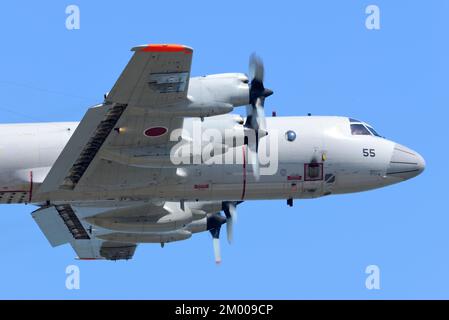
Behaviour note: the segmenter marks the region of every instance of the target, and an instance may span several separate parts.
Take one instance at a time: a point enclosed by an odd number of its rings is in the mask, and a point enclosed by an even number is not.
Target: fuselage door
[[[324,174],[323,163],[315,161],[313,162],[304,164],[304,181],[303,185],[304,193],[305,197],[317,197],[322,195],[323,191],[323,186]]]

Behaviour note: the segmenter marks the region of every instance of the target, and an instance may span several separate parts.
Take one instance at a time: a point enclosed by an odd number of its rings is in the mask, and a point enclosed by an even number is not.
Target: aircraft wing
[[[187,104],[187,91],[192,59],[192,48],[179,45],[148,45],[133,48],[134,54],[112,89],[107,95],[103,104],[89,109],[85,115],[34,197],[35,202],[56,200],[53,196],[61,192],[66,195],[72,191],[95,194],[100,192],[104,195],[124,187],[131,188],[149,184],[156,185],[165,177],[174,176],[175,169],[147,168],[143,169],[130,165],[138,152],[146,151],[146,155],[169,154],[168,145],[171,130],[182,128],[183,118],[170,113],[157,111],[174,105]]]
[[[186,222],[191,214],[190,208],[183,210],[179,202],[171,202],[159,201],[155,202],[143,201],[93,201],[95,202],[67,203],[43,206],[32,213],[32,217],[50,244],[54,247],[70,243],[80,259],[91,260],[95,259],[118,260],[127,260],[132,258],[138,243],[165,243],[187,239],[192,235],[190,229],[184,229],[185,225],[181,222],[172,221],[174,214],[184,216]],[[219,207],[213,203],[200,206],[204,212],[215,212],[221,208],[221,202]]]
[[[115,84],[111,91],[107,95],[106,100],[112,102],[120,104],[125,104],[135,107],[147,107],[173,103],[185,99],[187,92],[193,50],[187,46],[177,45],[149,45],[136,47],[132,49],[135,53]]]
[[[69,204],[61,204],[59,205],[44,207],[34,211],[32,215],[35,221],[50,243],[53,247],[65,244],[70,243],[77,254],[79,259],[91,260],[98,259],[114,260],[131,259],[138,244],[130,242],[124,242],[108,241],[97,238],[97,230],[93,230],[91,226],[82,217],[93,213],[96,208],[76,208]],[[104,233],[106,231],[99,231]]]

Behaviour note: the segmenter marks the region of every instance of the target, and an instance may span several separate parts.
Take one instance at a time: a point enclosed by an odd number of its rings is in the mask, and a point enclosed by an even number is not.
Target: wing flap
[[[98,152],[110,133],[113,129],[126,107],[125,105],[113,104],[115,105],[110,106],[103,120],[98,125],[93,134],[85,145],[76,161],[70,169],[61,186],[64,189],[73,189],[79,181]]]
[[[53,247],[61,245],[75,240],[86,239],[90,239],[90,237],[70,205],[64,204],[65,205],[60,205],[42,208],[37,210],[32,213],[32,216],[47,239]]]
[[[51,245],[54,247],[67,243],[73,240],[73,236],[72,236],[64,222],[61,218],[56,208],[52,206],[52,207],[37,210],[32,213],[32,216],[39,227]]]
[[[97,106],[89,109],[78,126],[51,169],[35,196],[48,192],[58,190],[63,183],[73,165],[80,156],[83,150],[88,143],[103,119],[105,119],[108,109],[101,106]]]

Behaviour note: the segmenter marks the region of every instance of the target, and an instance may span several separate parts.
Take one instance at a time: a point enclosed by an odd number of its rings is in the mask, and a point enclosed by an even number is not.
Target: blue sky
[[[427,161],[426,171],[420,176],[404,183],[365,193],[326,197],[321,199],[297,201],[292,209],[282,201],[245,202],[240,207],[234,245],[230,246],[222,239],[223,264],[217,267],[213,262],[212,243],[209,233],[196,235],[188,241],[169,244],[163,250],[157,245],[140,246],[131,262],[77,261],[70,246],[51,248],[31,217],[32,205],[0,205],[0,298],[51,298],[64,299],[95,298],[150,299],[243,298],[247,299],[346,298],[364,299],[395,298],[449,298],[449,216],[447,208],[447,140],[449,52],[447,15],[449,11],[448,1],[181,1],[175,0],[166,5],[161,1],[128,1],[122,4],[105,1],[76,1],[72,2],[60,1],[23,1],[5,2],[0,13],[2,56],[0,63],[0,122],[75,121],[81,118],[89,105],[102,101],[103,94],[109,90],[131,56],[130,47],[147,43],[182,43],[194,48],[192,75],[226,72],[246,72],[249,53],[256,51],[263,57],[266,67],[266,84],[276,92],[266,103],[267,114],[276,109],[278,115],[342,115],[354,117],[371,123],[383,136],[419,151]],[[374,31],[365,29],[365,7],[374,3],[380,7],[381,30]],[[69,31],[65,27],[65,7],[70,4],[78,5],[81,12],[81,29]],[[81,290],[65,289],[65,267],[71,264],[79,265],[81,273]],[[381,290],[365,289],[365,267],[372,264],[379,265]]]

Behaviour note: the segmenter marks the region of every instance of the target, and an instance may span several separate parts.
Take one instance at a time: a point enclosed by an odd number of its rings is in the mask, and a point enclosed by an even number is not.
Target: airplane
[[[325,116],[265,117],[264,102],[274,91],[264,87],[264,66],[259,56],[251,55],[248,74],[230,73],[190,77],[193,49],[185,45],[169,44],[151,44],[134,47],[131,59],[102,103],[89,108],[80,122],[0,124],[0,204],[24,203],[38,206],[32,216],[52,247],[69,243],[81,260],[127,260],[132,258],[139,243],[157,243],[163,246],[167,243],[189,239],[194,233],[208,231],[212,234],[215,262],[221,262],[219,239],[221,227],[226,224],[228,242],[233,241],[233,226],[237,217],[236,207],[243,201],[265,199],[284,199],[291,207],[294,200],[365,191],[401,182],[415,177],[424,171],[425,161],[418,152],[380,136],[369,123],[342,116]],[[231,113],[239,107],[246,107],[246,117]]]

